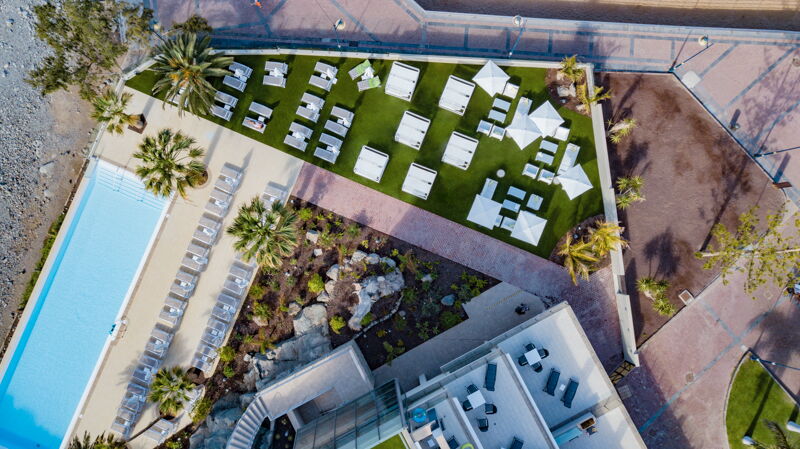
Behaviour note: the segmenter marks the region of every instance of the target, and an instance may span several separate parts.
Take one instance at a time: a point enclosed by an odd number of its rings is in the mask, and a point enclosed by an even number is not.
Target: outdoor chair
[[[494,404],[490,403],[485,403],[484,406],[484,410],[485,414],[489,415],[498,413],[497,412],[497,408]]]
[[[357,84],[358,90],[361,91],[379,87],[381,86],[380,78],[374,77],[375,78],[370,78],[366,80],[359,81]]]
[[[548,357],[549,355],[549,351],[546,349],[543,348],[538,350],[539,355],[541,359],[544,359]]]
[[[476,421],[478,422],[478,427],[481,432],[487,432],[489,429],[489,423],[488,419],[484,418],[480,418]]]
[[[578,381],[574,380],[575,379],[571,379],[567,387],[561,400],[567,408],[571,408],[572,403],[577,391],[579,385]]]
[[[535,345],[531,343],[529,343],[525,345],[525,348],[526,352],[532,351],[535,349]]]
[[[226,75],[223,79],[223,84],[234,89],[240,91],[238,92],[243,92],[246,86],[246,82],[232,76]]]
[[[349,76],[354,80],[359,77],[362,76],[371,65],[369,60],[365,60],[357,65],[349,71]]]
[[[514,437],[511,445],[509,449],[522,449],[524,442],[516,437]]]
[[[469,400],[466,400],[462,402],[462,408],[465,412],[473,409],[473,407]]]
[[[560,376],[560,372],[552,367],[550,373],[543,391],[552,396],[555,396],[555,392]]]
[[[460,445],[457,441],[455,437],[456,436],[451,436],[447,441],[448,445],[450,449],[458,449],[458,448]]]
[[[526,358],[524,354],[520,356],[519,356],[517,361],[520,366],[527,366],[528,364],[527,358]]]
[[[542,372],[543,368],[541,362],[537,362],[536,364],[532,365],[532,368],[534,372],[538,373]]]
[[[489,363],[486,370],[484,388],[488,391],[495,391],[495,387],[497,372],[497,365],[493,363]]]
[[[470,384],[467,388],[468,394],[472,394],[478,391],[479,390],[477,386],[473,384]]]

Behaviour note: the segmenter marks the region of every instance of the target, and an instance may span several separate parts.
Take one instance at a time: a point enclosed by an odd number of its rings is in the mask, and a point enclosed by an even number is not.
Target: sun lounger
[[[543,201],[543,197],[540,196],[532,193],[526,205],[526,207],[532,210],[539,210]]]
[[[392,65],[384,90],[385,93],[410,102],[415,90],[420,73],[419,68],[398,61],[394,61]]]
[[[240,300],[225,293],[221,293],[217,299],[218,303],[225,307],[227,311],[228,310],[234,311],[238,308]]]
[[[273,110],[270,108],[262,104],[254,102],[250,102],[249,111],[257,114],[267,119],[271,118]]]
[[[274,184],[270,183],[265,187],[264,194],[265,195],[273,199],[269,202],[278,201],[284,201],[288,195],[288,191],[285,187],[273,185]]]
[[[219,102],[232,108],[236,106],[238,102],[238,98],[221,91],[217,91],[215,95],[215,101]]]
[[[554,368],[551,368],[551,370],[544,388],[543,391],[552,396],[554,396],[559,379],[560,375],[560,372]]]
[[[233,72],[237,78],[242,78],[246,79],[250,77],[253,71],[253,69],[245,65],[238,62],[234,62],[227,68]]]
[[[222,119],[227,121],[231,119],[233,112],[229,109],[225,109],[227,108],[217,105],[213,105],[210,110],[211,114]]]
[[[316,75],[312,75],[309,80],[309,84],[313,86],[317,87],[329,92],[334,84],[332,80],[326,79]]]
[[[375,182],[380,182],[385,169],[388,164],[389,156],[368,146],[364,145],[360,153],[353,169],[354,173],[371,180]]]
[[[310,109],[306,106],[299,106],[295,114],[306,119],[312,122],[316,123],[319,118],[320,114],[318,110],[314,110]]]
[[[495,387],[497,372],[497,365],[493,363],[488,363],[486,371],[485,376],[484,388],[488,391],[495,391]]]
[[[288,73],[288,66],[286,63],[275,61],[266,61],[264,67],[265,71],[276,71],[281,73],[285,75]]]
[[[478,132],[486,135],[489,136],[491,132],[493,125],[489,122],[482,120],[481,120],[476,130]]]
[[[140,385],[133,383],[129,383],[122,401],[122,407],[131,411],[135,414],[138,414],[145,402],[147,397],[147,389]]]
[[[228,203],[210,198],[206,205],[205,210],[208,212],[221,218],[223,218],[227,213],[230,203]]]
[[[497,125],[493,125],[489,135],[491,137],[498,140],[502,140],[504,137],[506,132],[506,128]]]
[[[210,246],[214,244],[218,235],[218,226],[216,229],[207,227],[202,225],[198,226],[193,235],[194,239],[202,243]]]
[[[128,437],[133,426],[134,425],[137,414],[125,408],[121,408],[117,410],[117,414],[112,424],[111,429],[121,434],[124,438]]]
[[[546,153],[542,151],[538,151],[536,155],[535,160],[539,162],[542,162],[547,165],[552,165],[554,161],[554,156]]]
[[[533,165],[529,163],[526,163],[523,170],[522,174],[529,177],[533,179],[536,179],[540,170],[541,169],[537,166]]]
[[[324,108],[325,101],[321,98],[315,95],[305,92],[301,98],[301,102],[306,104],[311,105],[318,110]]]
[[[173,283],[170,287],[170,293],[174,294],[174,295],[182,298],[187,299],[191,297],[194,290],[194,285],[181,285],[177,283]]]
[[[570,380],[563,395],[561,400],[566,408],[571,408],[572,404],[578,388],[579,384],[575,379],[570,379]]]
[[[296,137],[305,139],[309,139],[313,132],[310,128],[293,121],[289,128],[290,132],[297,135]]]
[[[297,149],[301,151],[305,151],[307,144],[304,140],[301,140],[291,135],[286,135],[283,142],[287,145]]]
[[[269,75],[264,75],[262,83],[264,85],[285,88],[286,82],[286,78],[282,77],[275,76]]]
[[[430,193],[433,184],[437,176],[437,171],[431,169],[413,162],[410,166],[401,188],[402,191],[418,197],[422,199],[427,199]]]
[[[576,164],[580,149],[580,147],[572,143],[568,143],[566,147],[564,155],[558,167],[557,174],[560,175],[564,173],[571,168]]]
[[[158,325],[151,331],[151,335],[146,346],[145,351],[158,358],[162,358],[168,349],[174,335],[158,327]]]
[[[546,184],[552,184],[553,179],[554,177],[554,173],[550,171],[543,169],[542,168],[537,179],[542,182]]]
[[[247,283],[243,283],[240,279],[238,282],[235,280],[226,280],[224,284],[223,289],[227,292],[232,294],[237,297],[243,296],[247,291]]]
[[[219,336],[215,336],[209,333],[208,328],[206,330],[201,338],[201,341],[213,347],[218,348],[222,346],[224,339],[224,337]]]
[[[199,256],[193,254],[189,254],[183,257],[181,266],[190,270],[198,273],[204,270],[208,262],[207,258]]]
[[[543,139],[540,144],[540,149],[548,152],[554,154],[557,152],[558,146],[557,144]]]
[[[521,200],[523,200],[527,193],[523,190],[512,186],[510,188],[509,186],[508,196]]]
[[[419,150],[430,125],[430,120],[407,110],[402,117],[395,134],[394,140],[398,142],[409,146],[417,150]]]
[[[439,101],[439,107],[455,113],[459,115],[463,115],[467,107],[475,88],[475,84],[452,75],[448,79]]]
[[[516,220],[510,217],[503,217],[502,223],[501,223],[500,227],[505,230],[512,231],[516,223]]]
[[[510,210],[514,212],[519,212],[520,206],[520,204],[510,200],[506,199],[507,200],[504,200],[502,204],[502,208]]]
[[[241,171],[228,164],[225,164],[220,171],[220,175],[215,183],[215,188],[228,193],[233,194],[238,187],[242,175]]]
[[[343,142],[339,139],[328,134],[324,133],[320,136],[319,142],[324,143],[324,144],[338,148],[341,148]]]
[[[381,82],[379,77],[374,77],[366,80],[358,81],[357,86],[359,91],[370,90],[368,89],[376,88],[381,86]]]
[[[354,113],[338,106],[334,106],[331,111],[331,115],[338,118],[342,120],[337,122],[345,126],[350,127],[354,118]]]
[[[498,181],[488,178],[485,181],[485,182],[482,190],[480,196],[485,197],[491,199],[493,196],[496,189],[498,185]]]
[[[236,90],[243,92],[246,86],[246,82],[232,76],[226,75],[223,79],[223,84]]]
[[[327,77],[331,78],[335,78],[338,72],[337,68],[321,61],[318,61],[315,65],[314,70],[318,73],[322,74]]]
[[[208,247],[199,245],[195,243],[190,243],[187,249],[187,252],[192,255],[195,255],[201,257],[208,257],[210,250]]]
[[[500,98],[495,98],[492,105],[492,108],[497,109],[504,112],[508,112],[509,109],[511,105],[510,102],[507,101]]]
[[[266,128],[265,117],[261,116],[257,119],[249,117],[245,117],[243,120],[242,125],[248,128],[258,132],[263,133]]]
[[[328,146],[324,147],[320,146],[315,149],[314,156],[324,160],[330,163],[335,163],[338,158],[340,151],[336,148],[332,146]]]
[[[516,437],[514,437],[512,441],[512,443],[509,449],[522,449],[523,447],[524,442]]]
[[[561,141],[565,141],[568,139],[569,135],[570,129],[563,126],[559,126],[556,130],[553,136],[554,139]]]
[[[354,80],[359,77],[361,77],[365,73],[367,69],[371,67],[371,64],[369,60],[365,60],[360,63],[348,72],[350,77]]]
[[[183,314],[183,307],[176,307],[173,305],[165,303],[161,310],[159,314],[159,319],[163,322],[172,327],[176,327],[181,318]],[[169,300],[172,297],[168,297]]]
[[[224,336],[228,329],[228,325],[224,322],[214,318],[211,318],[207,326],[207,330],[210,335],[217,336]]]
[[[156,442],[156,444],[161,444],[171,435],[175,428],[175,424],[165,419],[161,419],[150,427],[143,435],[143,436]]]
[[[506,118],[506,113],[499,111],[495,109],[492,109],[487,117],[491,120],[501,123],[505,122]]]
[[[193,359],[191,366],[194,368],[196,368],[205,374],[208,374],[213,366],[213,363],[208,361],[207,359],[201,356],[196,355]]]
[[[342,137],[346,137],[346,135],[349,130],[349,128],[331,120],[327,120],[324,127],[325,129],[334,133]]]

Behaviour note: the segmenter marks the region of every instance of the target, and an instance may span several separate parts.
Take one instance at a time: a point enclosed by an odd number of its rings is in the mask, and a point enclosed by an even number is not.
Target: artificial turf
[[[795,437],[792,433],[785,430],[786,421],[797,421],[798,407],[771,377],[759,363],[751,360],[746,360],[741,365],[733,382],[729,395],[726,413],[726,428],[731,449],[745,449],[749,447],[741,443],[742,438],[747,435],[759,442],[767,445],[775,443],[769,430],[764,423],[764,419],[776,422],[793,441],[800,442],[800,438]]]
[[[236,56],[236,60],[254,69],[244,93],[225,87],[218,78],[214,86],[240,99],[229,122],[209,115],[207,119],[340,175],[541,256],[547,258],[560,238],[571,228],[586,218],[603,213],[591,119],[553,103],[571,131],[569,141],[581,147],[578,163],[582,165],[594,188],[573,200],[569,199],[560,187],[533,180],[521,174],[525,163],[534,161],[539,140],[521,151],[509,137],[501,141],[475,132],[479,121],[486,118],[494,99],[477,85],[464,116],[439,108],[438,101],[450,74],[470,81],[481,67],[477,65],[405,62],[420,69],[420,76],[411,103],[386,94],[382,87],[359,93],[356,84],[346,73],[363,59],[289,55],[265,56]],[[493,199],[502,202],[510,185],[545,198],[536,214],[549,220],[538,244],[534,246],[510,237],[510,232],[497,228],[489,230],[466,220],[475,195],[480,193],[487,177],[499,180]],[[335,104],[355,112],[355,117],[335,165],[312,156],[331,109]],[[522,67],[506,67],[510,81],[520,86],[520,93],[512,104],[505,125],[509,125],[520,96],[533,99],[533,109],[550,98],[545,85],[546,69]],[[470,166],[466,171],[441,162],[445,147],[453,130],[477,138],[480,142]],[[394,141],[394,135],[403,114],[407,109],[431,120],[431,125],[419,151]],[[379,184],[354,174],[353,168],[363,144],[390,155],[389,163]],[[427,201],[400,190],[412,161],[439,172]],[[339,68],[338,81],[329,93],[307,84],[318,59]],[[263,135],[241,125],[252,100],[273,108],[273,113]],[[285,61],[290,67],[285,88],[261,85],[265,60]],[[302,94],[307,91],[322,98],[325,104],[316,125],[295,115]],[[305,152],[286,146],[283,141],[293,120],[315,130]],[[150,94],[156,78],[153,72],[146,71],[128,81],[128,87]],[[393,61],[376,59],[371,64],[383,82],[387,79]],[[566,143],[561,142],[551,171],[555,171],[563,155]],[[500,179],[495,175],[498,169],[505,169],[505,177]],[[516,216],[504,208],[501,215]]]
[[[380,443],[371,449],[407,449],[403,441],[399,435],[396,435]]]

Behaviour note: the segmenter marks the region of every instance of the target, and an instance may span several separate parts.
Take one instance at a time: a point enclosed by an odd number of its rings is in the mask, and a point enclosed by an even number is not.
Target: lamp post
[[[712,46],[713,46],[713,43],[710,43],[708,35],[702,35],[697,40],[698,44],[703,48],[682,62],[669,69],[673,71],[684,64],[688,62]]]
[[[772,361],[764,360],[759,357],[753,353],[751,351],[750,359],[754,361],[756,361],[774,366],[777,366],[789,369],[800,371],[800,368],[790,366],[776,362]]]
[[[340,18],[334,23],[333,27],[335,34],[338,48],[341,49],[341,43],[338,32],[344,29],[346,25],[345,21],[344,20]]]
[[[524,18],[520,15],[515,15],[512,20],[515,26],[519,27],[519,33],[512,47],[509,52],[509,58],[511,57],[519,42],[520,41],[524,26]]]

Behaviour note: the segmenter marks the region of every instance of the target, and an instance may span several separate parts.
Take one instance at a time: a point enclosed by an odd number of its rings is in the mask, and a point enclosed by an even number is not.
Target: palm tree
[[[600,102],[611,98],[611,92],[609,91],[604,92],[604,88],[600,86],[594,86],[592,94],[589,94],[587,84],[584,82],[579,85],[577,89],[577,95],[579,100],[585,107],[587,113],[590,113],[591,106]]]
[[[623,210],[636,202],[640,202],[645,200],[645,198],[641,193],[644,183],[642,176],[633,176],[631,177],[623,177],[617,179],[617,186],[619,193],[617,196],[617,207]]]
[[[103,433],[93,439],[92,439],[88,432],[85,431],[82,438],[75,436],[68,446],[68,449],[127,449],[127,444],[123,441],[118,439],[112,434],[107,435]]]
[[[589,242],[594,253],[600,257],[604,256],[616,247],[623,248],[628,247],[628,243],[625,239],[621,237],[624,228],[614,223],[603,221],[597,223],[590,231],[589,238]]]
[[[153,402],[158,404],[159,412],[165,416],[175,416],[182,410],[185,402],[189,400],[188,393],[194,389],[194,384],[189,381],[186,372],[181,368],[177,366],[170,368],[161,368],[155,376],[148,399]]]
[[[573,282],[576,286],[578,276],[587,281],[594,264],[600,260],[593,252],[590,243],[583,240],[573,241],[572,235],[568,234],[566,240],[559,249],[558,254],[564,257],[564,265],[570,275]]]
[[[226,231],[237,238],[234,244],[235,249],[243,253],[244,260],[249,261],[255,259],[260,266],[269,269],[277,269],[282,263],[282,259],[291,255],[297,244],[296,233],[296,226],[297,216],[294,210],[279,201],[272,203],[272,207],[268,208],[258,197],[254,197],[249,203],[240,207],[238,214],[232,225]]]
[[[637,280],[636,287],[638,291],[652,300],[655,300],[664,295],[669,287],[669,282],[665,280],[657,280],[652,277],[644,277]]]
[[[768,420],[764,420],[764,423],[770,431],[773,437],[774,444],[768,445],[764,445],[760,443],[756,443],[756,447],[767,449],[800,449],[800,444],[797,444],[797,441],[791,442],[783,430],[777,423]]]
[[[165,128],[160,131],[155,137],[147,136],[139,146],[139,151],[134,153],[133,157],[141,160],[142,164],[136,168],[136,173],[143,181],[147,189],[157,195],[167,197],[175,190],[185,199],[187,187],[194,187],[202,182],[205,177],[206,167],[200,159],[204,154],[204,150],[195,146],[196,141],[192,138]]]
[[[165,90],[165,99],[171,100],[176,103],[179,109],[179,115],[185,109],[196,115],[206,115],[213,103],[216,90],[207,79],[211,77],[221,77],[232,74],[227,68],[233,61],[233,57],[211,54],[213,48],[209,47],[211,36],[205,35],[198,41],[197,35],[193,33],[182,33],[164,42],[156,49],[155,64],[150,68],[160,76],[159,80],[154,84],[153,93],[157,94]]]
[[[139,119],[137,115],[132,115],[125,112],[128,103],[133,96],[129,93],[125,93],[118,95],[113,90],[109,89],[102,94],[95,96],[92,101],[94,109],[91,115],[95,120],[106,124],[106,129],[113,134],[120,134],[124,131],[124,127],[128,125],[136,125]]]
[[[566,57],[560,62],[561,66],[558,72],[573,82],[576,83],[580,82],[583,77],[584,73],[583,69],[577,67],[577,55],[574,55],[570,57]]]
[[[634,118],[627,118],[615,123],[614,123],[609,120],[609,129],[608,133],[609,139],[612,143],[618,144],[626,137],[631,134],[633,130],[638,126],[638,121]]]

